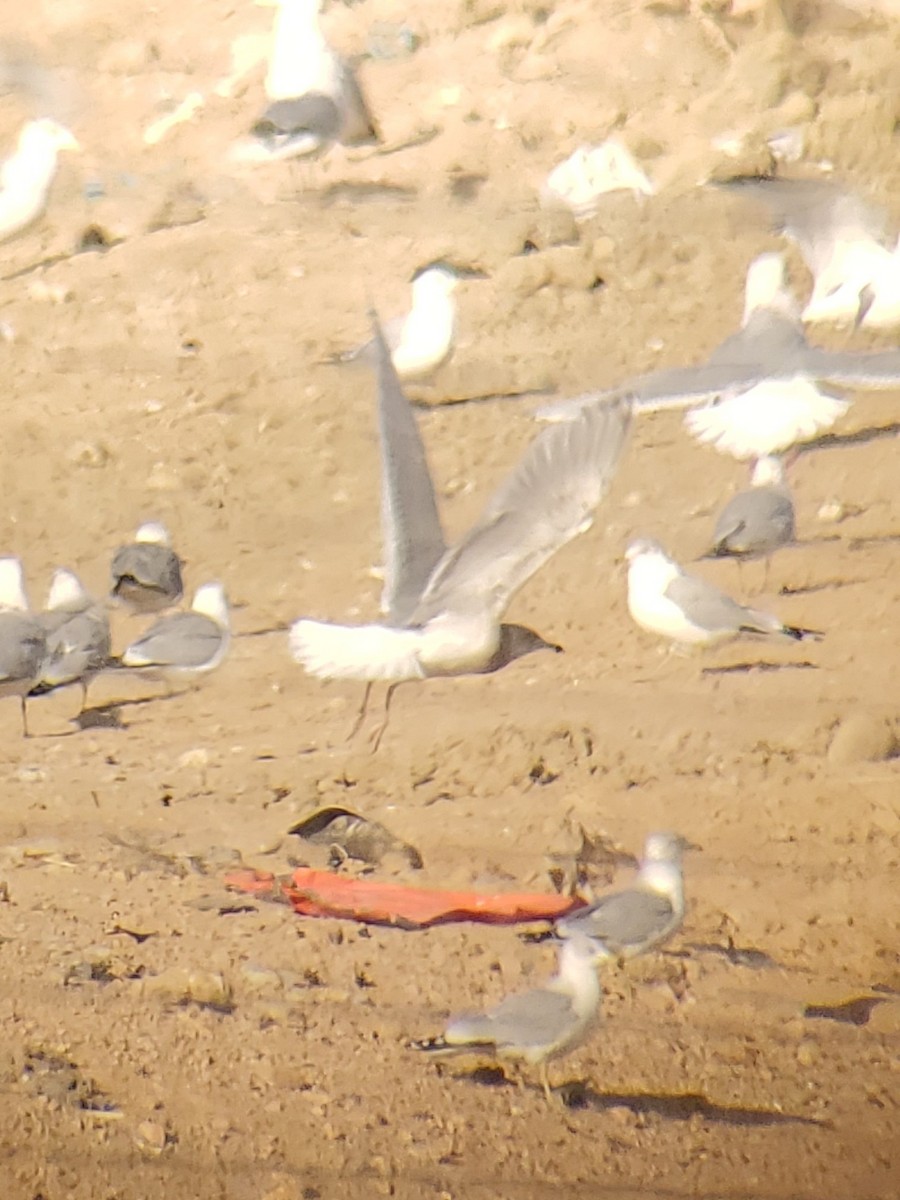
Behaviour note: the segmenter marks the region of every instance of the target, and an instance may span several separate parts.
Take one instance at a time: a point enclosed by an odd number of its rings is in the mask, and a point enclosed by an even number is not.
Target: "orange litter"
[[[305,916],[346,918],[368,923],[386,924],[408,929],[423,928],[437,924],[467,921],[498,924],[512,924],[537,920],[554,920],[582,906],[584,902],[577,898],[545,893],[484,893],[421,888],[348,877],[309,868],[298,868],[289,879],[279,878],[268,872],[246,869],[229,873],[224,882],[231,889],[289,902],[297,913]]]

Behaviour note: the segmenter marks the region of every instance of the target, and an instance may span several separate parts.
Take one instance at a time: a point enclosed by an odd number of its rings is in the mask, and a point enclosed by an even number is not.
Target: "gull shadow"
[[[767,1109],[715,1104],[700,1093],[669,1094],[661,1093],[617,1093],[597,1092],[589,1084],[573,1083],[558,1088],[567,1107],[603,1111],[613,1108],[627,1108],[636,1115],[656,1116],[665,1120],[684,1121],[699,1117],[710,1122],[743,1127],[767,1127],[789,1125],[799,1125],[829,1128],[830,1122],[814,1118]]]
[[[864,444],[895,436],[900,430],[900,422],[893,422],[887,425],[868,427],[844,434],[829,433],[805,443],[802,449],[804,454],[810,450],[825,449],[857,444]]]
[[[88,708],[70,720],[79,730],[98,728],[123,729],[128,728],[120,716],[120,709],[159,703],[173,700],[184,694],[184,692],[173,692],[168,694],[113,701]]]
[[[706,667],[702,669],[701,674],[711,676],[717,676],[737,674],[749,674],[754,672],[767,673],[784,671],[807,670],[819,669],[818,665],[807,661],[792,663],[752,662],[739,663],[716,667]]]
[[[872,1013],[879,1005],[890,1002],[886,996],[865,996],[855,998],[836,1005],[809,1005],[804,1008],[803,1016],[809,1019],[826,1019],[859,1026],[867,1025]]]
[[[755,947],[739,947],[729,938],[727,944],[711,943],[687,943],[686,948],[692,952],[724,958],[730,965],[744,967],[755,970],[779,968],[780,964],[765,952]]]
[[[491,403],[513,403],[524,402],[530,399],[545,398],[556,394],[555,386],[548,384],[547,386],[527,387],[519,391],[510,391],[472,395],[448,395],[436,400],[411,397],[410,402],[414,408],[425,411],[433,411],[446,408],[454,408]]]
[[[797,586],[783,585],[779,590],[778,594],[782,596],[792,596],[812,594],[823,591],[828,591],[870,583],[870,579],[843,579],[839,580],[828,580],[806,585]]]
[[[320,206],[326,208],[337,203],[348,201],[357,204],[361,202],[410,202],[416,198],[418,191],[414,188],[397,185],[366,182],[341,181],[331,185],[320,194]]]

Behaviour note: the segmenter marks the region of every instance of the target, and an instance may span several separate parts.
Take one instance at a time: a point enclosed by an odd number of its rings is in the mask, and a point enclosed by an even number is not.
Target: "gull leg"
[[[373,681],[368,681],[366,684],[362,702],[353,725],[346,739],[347,743],[353,740],[361,727],[367,712],[369,700],[373,686]]]
[[[382,723],[375,730],[372,737],[371,753],[376,753],[380,745],[383,736],[388,726],[390,708],[394,693],[404,680],[394,682],[390,685],[387,691],[384,706]]]
[[[552,1099],[552,1090],[550,1086],[547,1063],[546,1060],[542,1060],[539,1065],[539,1076],[545,1098],[549,1103]]]
[[[27,700],[25,694],[20,696],[23,737],[28,738],[31,736],[28,728],[27,713]]]

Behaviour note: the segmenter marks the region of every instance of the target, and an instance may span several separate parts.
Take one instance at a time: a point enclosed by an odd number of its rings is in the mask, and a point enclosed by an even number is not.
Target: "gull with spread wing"
[[[400,682],[430,677],[495,672],[522,655],[543,649],[560,650],[528,627],[502,622],[502,616],[515,593],[560,547],[591,526],[594,510],[609,487],[623,449],[630,422],[630,400],[623,397],[593,408],[572,421],[540,431],[520,462],[492,496],[478,521],[453,548],[446,546],[424,448],[413,410],[403,391],[382,333],[373,315],[378,362],[378,412],[382,467],[382,520],[385,548],[384,622],[359,626],[346,626],[303,618],[290,627],[291,655],[316,677],[364,680],[369,685],[354,732],[361,722],[373,680],[389,681],[384,722],[376,737],[376,746],[386,726],[391,697]]]

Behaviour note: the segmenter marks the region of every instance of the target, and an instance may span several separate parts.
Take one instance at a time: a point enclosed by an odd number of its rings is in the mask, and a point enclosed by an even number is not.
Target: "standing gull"
[[[54,572],[45,610],[39,618],[46,635],[46,653],[41,669],[38,689],[44,691],[75,683],[81,684],[83,713],[90,682],[108,663],[111,647],[109,622],[105,609],[88,594],[75,574],[63,567]]]
[[[251,130],[253,142],[241,156],[263,160],[277,160],[310,155],[326,149],[335,141],[350,145],[378,141],[377,130],[351,66],[330,48],[320,28],[320,0],[277,0],[278,11],[275,22],[272,53],[264,87],[270,104]]]
[[[48,192],[55,176],[59,150],[80,150],[79,144],[69,130],[54,120],[44,118],[27,122],[20,132],[16,151],[0,166],[0,240],[10,237],[27,227],[42,214],[46,206]]]
[[[449,357],[454,344],[457,306],[454,293],[461,278],[482,278],[482,272],[457,267],[442,261],[435,261],[417,270],[411,280],[411,306],[408,315],[387,321],[382,329],[397,375],[403,380],[423,379],[433,372]],[[336,356],[328,361],[342,363],[361,361],[377,363],[377,346],[373,338],[361,346]]]
[[[136,613],[149,613],[158,612],[177,603],[183,595],[183,587],[180,560],[171,547],[171,539],[168,530],[159,522],[146,522],[137,529],[134,542],[121,547],[114,554],[111,565],[112,588],[111,595]]]
[[[161,678],[169,684],[181,681],[192,682],[220,666],[228,651],[230,643],[230,619],[226,594],[220,582],[209,582],[197,588],[190,611],[171,614],[161,618],[140,638],[129,646],[120,658],[122,667],[138,669],[152,677]]]
[[[701,366],[663,369],[629,380],[618,389],[586,395],[538,410],[540,418],[563,421],[582,409],[628,390],[635,396],[635,413],[690,407],[684,421],[689,431],[700,441],[742,460],[785,452],[798,442],[807,441],[832,425],[849,409],[849,402],[824,384],[842,390],[900,388],[900,350],[871,353],[831,352],[811,346],[804,336],[796,302],[786,285],[784,255],[767,253],[752,261],[747,273],[743,327],[724,341]]]
[[[547,1071],[547,1061],[562,1055],[583,1042],[600,1014],[601,991],[596,966],[598,948],[591,939],[573,934],[560,947],[557,973],[542,987],[509,996],[483,1014],[464,1014],[450,1019],[442,1036],[412,1043],[414,1048],[442,1058],[462,1054],[487,1054],[498,1059],[538,1066],[545,1097],[550,1098],[550,1086]]]
[[[39,680],[46,647],[44,629],[30,612],[24,584],[22,565],[18,557],[0,557],[0,697],[16,696],[20,698],[23,736],[29,737],[27,718],[27,694]]]
[[[389,680],[383,734],[392,695],[400,682],[434,676],[492,673],[520,656],[542,649],[560,650],[529,628],[500,621],[515,592],[564,544],[591,526],[594,510],[610,484],[624,446],[630,421],[630,403],[624,399],[594,408],[573,421],[548,427],[535,437],[521,461],[491,497],[478,521],[453,548],[446,548],[429,469],[414,413],[402,389],[377,321],[372,317],[378,353],[378,408],[382,469],[382,523],[385,548],[384,623],[352,627],[301,618],[290,627],[290,651],[314,676],[368,681],[361,719],[373,680]]]
[[[611,959],[629,959],[660,947],[672,937],[682,925],[685,909],[682,863],[682,852],[687,844],[677,834],[656,831],[646,838],[640,868],[631,886],[603,896],[587,908],[581,909],[555,924],[556,933],[561,937],[586,936],[595,943],[599,955]]]
[[[707,581],[687,573],[655,542],[649,539],[637,539],[629,544],[626,553],[628,565],[628,609],[635,622],[649,632],[663,636],[682,646],[708,646],[734,639],[744,634],[802,640],[822,637],[815,631],[786,625],[772,614],[741,605]]]
[[[813,291],[801,317],[805,323],[823,322],[888,327],[900,324],[900,241],[895,234],[889,234],[886,212],[832,181],[779,179],[770,177],[740,176],[716,185],[763,202],[772,214],[776,229],[797,245],[814,277]]]
[[[794,541],[796,532],[794,503],[786,479],[783,461],[779,457],[768,456],[758,460],[754,465],[750,487],[735,494],[722,509],[715,526],[710,557],[733,557],[739,559],[765,558],[767,579],[771,554]]]

